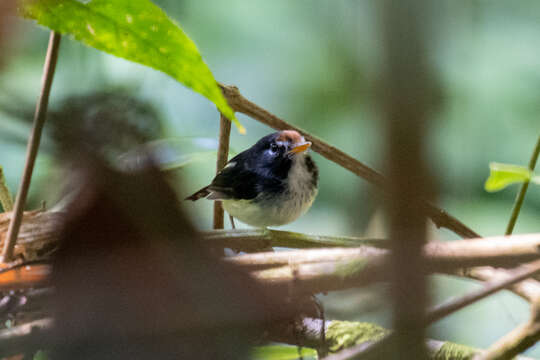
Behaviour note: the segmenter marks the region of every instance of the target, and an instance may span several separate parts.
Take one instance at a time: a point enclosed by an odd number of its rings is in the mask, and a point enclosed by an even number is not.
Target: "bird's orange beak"
[[[297,145],[290,150],[289,153],[296,154],[303,152],[309,149],[310,148],[312,143],[308,141]]]

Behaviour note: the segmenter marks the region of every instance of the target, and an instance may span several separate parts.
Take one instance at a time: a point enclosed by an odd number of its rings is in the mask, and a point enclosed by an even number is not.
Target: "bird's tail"
[[[192,194],[192,195],[185,198],[184,200],[189,200],[194,201],[207,197],[210,193],[210,189],[209,191],[208,186],[207,186]]]

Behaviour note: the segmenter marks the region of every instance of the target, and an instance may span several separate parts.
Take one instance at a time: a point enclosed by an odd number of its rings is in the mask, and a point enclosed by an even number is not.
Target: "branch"
[[[448,315],[490,295],[500,290],[507,288],[516,283],[524,280],[540,272],[540,261],[535,261],[534,263],[523,265],[511,271],[508,271],[508,278],[492,280],[484,284],[483,287],[464,296],[453,299],[434,307],[430,310],[428,310],[425,318],[426,324],[430,324]]]
[[[510,275],[508,271],[503,269],[498,269],[491,267],[479,267],[477,268],[472,268],[454,271],[454,275],[470,278],[476,280],[489,282],[490,281],[501,281],[510,278]],[[530,303],[534,303],[540,296],[540,287],[538,282],[533,279],[527,279],[511,286],[509,289],[510,290]]]
[[[23,219],[18,236],[17,242],[14,248],[14,255],[28,261],[41,258],[50,251],[56,247],[61,226],[64,220],[64,213],[60,212],[46,211],[28,211],[23,213]],[[0,247],[4,246],[7,231],[13,213],[0,213]]]
[[[218,147],[217,158],[216,173],[219,173],[227,163],[228,156],[229,150],[229,142],[231,127],[231,122],[224,116],[220,112],[220,119],[219,142]],[[214,201],[214,210],[213,229],[224,229],[224,213],[223,206],[221,201]]]
[[[486,352],[478,356],[477,360],[500,360],[509,359],[535,345],[540,339],[540,314],[539,309],[540,302],[537,302],[533,307],[531,319],[528,322],[519,326],[492,345]]]
[[[540,260],[531,264],[527,264],[507,273],[512,276],[505,279],[497,280],[486,283],[481,289],[472,292],[464,296],[450,300],[427,311],[424,321],[426,326],[430,324],[496,292],[534,275],[540,271]],[[538,339],[531,341],[534,338],[537,324],[532,320],[532,325],[522,326],[507,336],[508,339],[501,340],[500,345],[494,346],[494,350],[488,350],[488,352],[499,353],[505,349],[504,356],[494,358],[506,359],[511,358],[534,344]],[[391,333],[377,341],[366,344],[361,344],[344,351],[333,357],[330,357],[326,360],[351,359],[362,356],[368,357],[371,356],[382,357],[380,352],[392,347],[392,343],[397,335],[396,333]]]
[[[10,261],[12,257],[20,226],[33,171],[34,166],[41,138],[42,130],[45,122],[49,97],[56,65],[61,36],[59,33],[51,32],[49,42],[44,68],[42,82],[42,90],[36,108],[33,127],[28,141],[27,154],[22,179],[16,199],[14,209],[14,215],[9,227],[7,234],[7,239],[4,244],[1,261],[5,263]]]
[[[520,190],[516,197],[509,222],[505,234],[510,235],[513,230],[523,202],[526,193],[529,185],[529,181],[525,181],[521,186]],[[528,166],[529,170],[532,171],[534,170],[540,153],[540,137],[539,137]]]
[[[220,83],[219,85],[228,103],[234,111],[242,113],[251,117],[277,130],[293,129],[299,132],[308,140],[312,142],[312,149],[331,161],[343,167],[356,175],[381,188],[387,189],[387,181],[384,176],[335,147],[297,127],[288,123],[282,119],[253,103],[241,95],[238,88],[234,86],[225,85]],[[469,238],[480,237],[478,234],[443,210],[438,208],[431,204],[426,202],[422,202],[421,206],[438,227],[448,228],[462,237]]]
[[[40,263],[35,262],[33,265],[27,265],[28,263],[17,264],[9,266],[10,267],[0,269],[0,292],[35,288],[39,286],[46,286],[50,285],[50,275],[52,271],[51,265],[42,262]]]
[[[388,278],[387,267],[390,251],[372,247],[365,246],[356,248],[328,248],[248,254],[223,259],[252,271],[252,275],[270,286],[282,286],[289,287],[297,293],[313,293],[344,289],[363,285],[378,281],[382,281]],[[526,261],[538,259],[540,255],[537,249],[540,245],[540,234],[512,236],[513,240],[502,238],[490,238],[439,243],[429,243],[424,246],[424,255],[428,271],[447,273],[457,268],[488,265],[509,266],[519,261]],[[0,288],[7,289],[30,286],[47,280],[48,266],[34,266],[20,270],[18,274],[3,273],[0,277]]]
[[[388,272],[389,254],[383,249],[364,248],[350,249],[317,249],[297,251],[263,253],[243,255],[224,259],[227,261],[257,269],[265,269],[253,271],[252,275],[262,281],[272,286],[288,287],[297,294],[325,292],[361,286],[378,281],[388,280]],[[439,244],[435,247],[428,244],[423,248],[428,271],[446,273],[459,267],[481,266],[495,264],[502,265],[510,263],[503,253],[510,257],[517,256],[523,260],[524,253],[514,253],[515,248],[511,246],[506,247],[500,246],[505,243],[512,245],[510,240],[499,244],[488,238],[483,240],[465,240],[459,241],[463,257],[457,256],[453,249],[453,242]],[[539,243],[528,248],[530,258],[537,259],[540,255],[535,248]],[[480,251],[483,247],[488,256],[481,252],[478,258],[472,256],[476,251]],[[533,286],[530,291],[537,291],[538,287]],[[536,241],[540,241],[540,237],[536,236]],[[448,248],[444,249],[443,245],[447,244]],[[470,248],[464,246],[470,243]],[[530,240],[525,237],[524,241]]]
[[[294,232],[266,229],[239,229],[237,230],[222,230],[202,232],[202,236],[207,241],[207,246],[212,246],[229,247],[238,250],[250,252],[265,249],[269,247],[279,247],[303,249],[308,248],[341,247],[357,247],[362,245],[366,245],[378,247],[387,247],[387,240],[382,239],[339,236],[311,235]]]
[[[347,350],[353,350],[355,346],[366,347],[390,334],[390,331],[374,324],[361,322],[335,321],[325,321],[324,326],[326,337],[326,344],[321,344],[321,331],[323,324],[323,320],[310,318],[306,318],[300,323],[277,326],[269,332],[269,340],[313,348],[320,348],[325,346],[333,353],[339,352],[338,354],[330,355],[324,359],[329,360],[345,359],[350,358],[340,355],[352,355]],[[434,340],[427,340],[425,344],[431,359],[451,359],[455,360],[464,359],[470,359],[481,350],[454,343]],[[526,360],[527,358],[519,357],[520,360]]]
[[[540,234],[529,234],[527,235],[516,235],[509,237],[496,237],[466,240],[458,240],[450,242],[431,242],[424,245],[423,252],[428,268],[432,270],[445,271],[463,267],[492,266],[500,266],[513,267],[517,263],[535,260],[540,258]],[[296,266],[304,264],[366,260],[385,257],[389,254],[388,250],[366,246],[362,246],[355,248],[312,249],[248,254],[228,258],[224,260],[258,269],[279,266]],[[308,239],[310,235],[302,235]]]

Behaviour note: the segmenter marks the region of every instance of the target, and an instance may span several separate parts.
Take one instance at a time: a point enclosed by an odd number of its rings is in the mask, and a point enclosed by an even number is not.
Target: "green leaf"
[[[512,184],[531,180],[532,172],[526,167],[509,164],[498,163],[490,163],[490,175],[485,184],[485,190],[491,192],[499,191]]]
[[[235,123],[241,133],[246,132],[235,116],[234,111],[230,108],[222,94],[211,72],[203,60],[195,44],[173,20],[169,18],[163,10],[148,0],[95,0],[85,3],[74,0],[22,0],[21,12],[24,17],[35,19],[38,23],[62,34],[69,34],[87,45],[119,57],[148,66],[168,74],[183,84],[206,97],[216,105],[220,112]]]
[[[271,345],[269,346],[263,346],[254,348],[252,354],[252,358],[255,360],[292,360],[299,359],[300,357],[297,347],[293,346]],[[317,359],[317,353],[315,350],[308,348],[301,348],[301,356],[306,360],[313,359]]]

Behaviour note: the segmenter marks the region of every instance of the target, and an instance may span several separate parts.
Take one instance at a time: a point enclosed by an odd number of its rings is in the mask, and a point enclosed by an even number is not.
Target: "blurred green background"
[[[382,138],[375,88],[379,76],[382,42],[375,1],[239,1],[171,1],[154,1],[177,21],[195,42],[217,80],[238,86],[246,97],[274,113],[335,145],[376,169],[381,169]],[[484,236],[503,234],[518,186],[513,186],[500,193],[488,194],[483,189],[490,160],[526,165],[540,132],[540,2],[533,0],[513,2],[474,1],[460,2],[447,0],[435,2],[434,11],[437,17],[429,38],[429,54],[440,89],[440,105],[433,117],[427,144],[430,163],[438,182],[438,204]],[[51,97],[53,110],[66,96],[87,94],[96,91],[123,91],[151,104],[158,110],[165,130],[164,137],[177,144],[178,159],[189,158],[190,154],[215,150],[220,117],[211,103],[162,73],[105,54],[64,38]],[[48,32],[28,21],[18,20],[7,59],[0,75],[0,161],[13,194],[21,175],[29,124],[17,116],[32,111],[39,91]],[[377,189],[314,153],[321,175],[319,196],[309,213],[284,229],[311,233],[353,235],[363,235],[376,209]],[[429,329],[429,336],[484,348],[528,318],[528,309],[524,301],[506,291],[467,308],[437,323]],[[361,291],[349,291],[322,296],[329,318],[370,320],[389,327],[389,313],[384,310],[384,285]],[[58,165],[54,160],[45,139],[33,180],[28,208],[38,207],[42,199],[51,205],[57,201],[60,191]],[[178,195],[184,197],[208,183],[215,170],[215,155],[203,156],[174,172],[183,180]],[[540,187],[530,186],[515,232],[540,232]],[[437,276],[432,282],[433,302],[439,302],[477,287],[473,282]],[[238,116],[249,132],[244,136],[232,129],[231,148],[237,152],[241,151],[272,130],[244,116]],[[184,204],[199,226],[206,229],[211,226],[211,201]],[[456,238],[448,232],[440,230],[436,235],[445,239]],[[527,355],[540,357],[540,348],[537,344]]]

